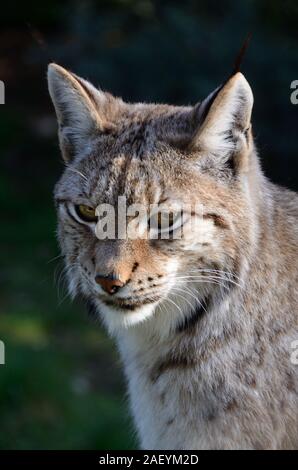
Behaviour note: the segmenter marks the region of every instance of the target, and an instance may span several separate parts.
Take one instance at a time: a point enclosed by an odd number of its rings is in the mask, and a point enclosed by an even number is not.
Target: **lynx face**
[[[55,190],[59,224],[58,235],[67,268],[70,292],[74,296],[80,293],[92,303],[111,331],[140,322],[156,314],[170,316],[174,328],[215,293],[216,286],[218,296],[233,287],[241,271],[241,254],[247,250],[251,221],[249,186],[249,156],[252,149],[250,122],[252,95],[248,84],[241,74],[237,74],[200,104],[193,107],[176,107],[164,105],[135,104],[131,105],[94,88],[91,84],[52,63],[49,68],[49,89],[58,116],[60,145],[66,168]],[[99,222],[97,208],[103,204],[108,204],[115,208],[116,226],[118,221],[119,196],[125,197],[127,205],[141,204],[148,212],[148,224],[144,224],[141,236],[118,238],[117,231],[112,239],[101,240],[96,235],[96,227]],[[168,215],[169,240],[150,236],[150,208],[153,204],[160,209],[157,221],[164,214]],[[179,237],[175,237],[174,225],[176,214],[183,210]],[[126,218],[132,222],[135,217],[132,211]]]

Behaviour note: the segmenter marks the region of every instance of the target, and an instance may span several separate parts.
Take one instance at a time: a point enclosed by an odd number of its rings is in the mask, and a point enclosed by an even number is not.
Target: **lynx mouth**
[[[123,299],[117,298],[113,299],[101,298],[101,301],[106,305],[115,309],[132,311],[137,309],[145,305],[158,302],[160,300],[160,296],[153,296],[145,298],[135,300],[133,299]]]

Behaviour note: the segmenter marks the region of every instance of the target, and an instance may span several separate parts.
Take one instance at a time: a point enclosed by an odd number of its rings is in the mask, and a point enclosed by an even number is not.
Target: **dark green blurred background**
[[[55,239],[55,215],[52,200],[53,185],[63,169],[58,149],[54,112],[47,93],[46,66],[49,61],[55,61],[127,100],[160,101],[181,104],[195,103],[223,81],[231,72],[234,59],[247,33],[252,32],[252,40],[242,68],[255,93],[254,132],[265,170],[272,180],[294,189],[298,189],[297,136],[298,107],[290,103],[290,83],[298,77],[298,1],[257,0],[239,1],[223,0],[183,1],[117,0],[89,2],[46,0],[36,2],[29,0],[25,2],[10,1],[1,6],[0,28],[0,78],[6,84],[6,104],[0,107],[0,166],[1,241],[0,264],[0,338],[6,344],[6,366],[0,366],[0,449],[108,449],[136,447],[124,395],[125,386],[116,350],[100,326],[88,320],[83,306],[69,301],[63,282],[62,267],[55,257],[59,254]]]

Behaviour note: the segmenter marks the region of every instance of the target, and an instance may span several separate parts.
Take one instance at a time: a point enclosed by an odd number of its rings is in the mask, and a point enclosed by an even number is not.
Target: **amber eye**
[[[87,222],[97,222],[98,217],[97,216],[95,212],[95,209],[91,207],[86,205],[80,204],[81,205],[76,205],[75,208],[78,215],[81,219]]]

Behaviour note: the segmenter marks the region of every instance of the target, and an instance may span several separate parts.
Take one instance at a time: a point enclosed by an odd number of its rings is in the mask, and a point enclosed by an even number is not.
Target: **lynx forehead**
[[[267,448],[297,448],[298,404],[297,370],[290,360],[290,345],[298,338],[297,301],[297,244],[297,195],[270,183],[262,173],[254,145],[251,127],[253,96],[249,84],[241,73],[236,73],[201,102],[193,106],[182,107],[154,104],[128,104],[55,64],[49,66],[49,89],[58,118],[60,148],[67,167],[54,189],[59,223],[58,234],[67,269],[70,294],[83,296],[95,315],[100,317],[116,338],[127,376],[131,405],[142,447],[154,449]],[[133,209],[125,214],[126,222],[138,224],[137,207],[157,207],[157,218],[148,217],[142,226],[143,234],[149,233],[154,223],[157,237],[121,237],[117,231],[108,239],[98,239],[96,229],[106,216],[97,209],[113,207],[118,227],[123,221],[119,205],[123,197]],[[180,237],[175,236],[179,207],[185,208]],[[190,229],[192,221],[197,218],[197,207],[202,208],[195,230]],[[167,223],[169,238],[162,237],[163,221]]]

